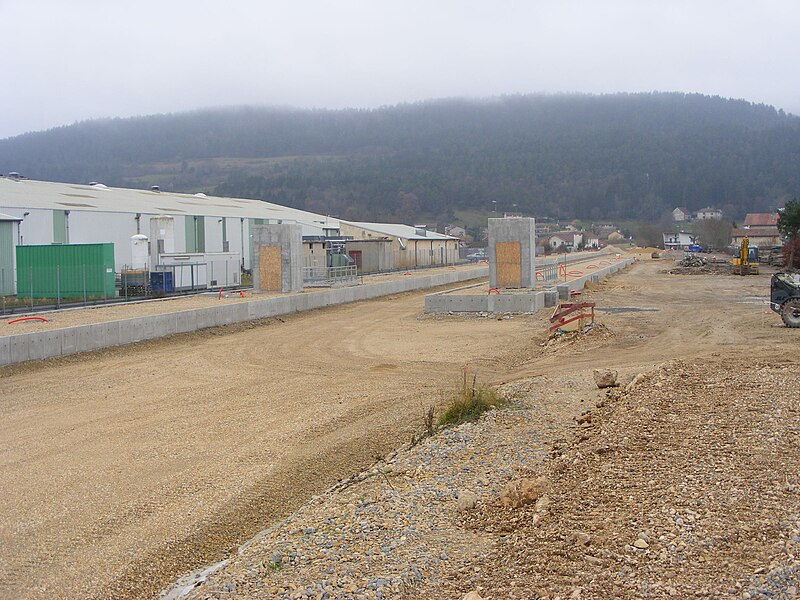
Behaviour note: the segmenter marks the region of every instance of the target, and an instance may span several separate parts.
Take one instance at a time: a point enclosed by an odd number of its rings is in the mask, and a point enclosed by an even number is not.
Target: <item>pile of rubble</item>
[[[540,347],[547,348],[559,348],[576,344],[584,344],[588,339],[595,340],[607,340],[615,335],[613,331],[605,325],[600,323],[594,322],[587,325],[576,331],[565,331],[557,330],[551,333],[545,341],[540,343]]]
[[[680,266],[689,267],[700,267],[708,265],[708,260],[704,257],[694,254],[687,254],[679,263]]]
[[[521,501],[510,502],[502,496],[461,514],[467,531],[494,537],[494,547],[420,592],[418,597],[485,598],[531,598],[687,597],[794,598],[800,588],[800,480],[797,470],[800,381],[795,365],[721,360],[709,364],[669,363],[636,378],[625,387],[607,386],[614,377],[596,377],[596,384],[607,391],[594,408],[577,416],[575,433],[553,444],[549,460],[541,466],[534,465],[519,486]],[[463,573],[478,573],[469,579]]]
[[[731,271],[731,264],[727,261],[714,258],[709,258],[688,252],[681,260],[677,261],[677,266],[667,272],[670,274],[687,274],[691,275],[700,274],[729,274]]]

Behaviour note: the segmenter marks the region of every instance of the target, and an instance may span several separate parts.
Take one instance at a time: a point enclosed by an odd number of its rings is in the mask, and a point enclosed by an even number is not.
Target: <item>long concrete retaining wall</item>
[[[469,286],[427,295],[425,299],[424,309],[426,313],[472,312],[521,313],[535,312],[547,306],[554,306],[559,299],[564,300],[569,299],[569,291],[581,291],[589,281],[596,283],[603,277],[614,273],[636,261],[632,258],[626,258],[612,264],[571,280],[561,285],[552,286],[548,289],[523,293],[491,294],[487,295],[467,294],[459,294],[458,291],[474,286]]]
[[[579,291],[583,289],[587,282],[597,283],[601,278],[612,274],[634,263],[636,258],[625,258],[615,263],[564,283],[556,286],[559,294],[559,299],[564,300],[569,299],[569,291]]]
[[[525,293],[518,293],[494,295],[461,294],[457,292],[471,286],[436,294],[430,294],[425,297],[424,309],[426,313],[471,312],[487,312],[520,313],[536,312],[545,306],[545,291],[533,291]]]
[[[357,286],[281,296],[178,312],[31,333],[0,337],[0,366],[84,352],[218,326],[288,314],[330,306],[372,299],[383,296],[462,282],[488,276],[488,266],[469,270],[457,270],[422,276],[412,276]]]

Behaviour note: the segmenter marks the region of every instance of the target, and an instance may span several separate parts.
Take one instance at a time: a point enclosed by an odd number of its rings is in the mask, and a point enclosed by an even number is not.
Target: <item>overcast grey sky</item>
[[[369,107],[451,96],[483,97],[503,94],[545,92],[686,91],[748,99],[800,114],[800,79],[797,75],[800,52],[800,4],[797,0],[557,0],[542,1],[412,0],[216,0],[0,0],[2,74],[0,78],[0,138],[97,117],[129,116],[232,104],[287,105],[305,107]]]

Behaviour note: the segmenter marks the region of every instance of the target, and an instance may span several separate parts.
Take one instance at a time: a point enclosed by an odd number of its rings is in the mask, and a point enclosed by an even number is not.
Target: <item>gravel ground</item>
[[[503,393],[512,399],[512,409],[492,410],[478,423],[460,425],[378,461],[373,468],[347,480],[313,500],[302,509],[243,549],[240,555],[193,593],[192,598],[246,597],[269,598],[394,598],[407,595],[414,597],[419,586],[426,581],[439,579],[448,569],[481,551],[489,551],[492,540],[463,530],[459,523],[460,502],[474,493],[476,500],[489,502],[508,480],[521,470],[544,460],[553,441],[576,427],[572,419],[594,393],[585,378],[565,377],[532,383],[504,385]],[[544,403],[536,394],[542,386],[562,388],[565,393]],[[198,582],[197,578],[183,582],[175,591]],[[523,446],[518,443],[519,437],[527,440]]]
[[[746,598],[793,598],[800,588],[800,410],[800,377],[795,360],[777,354],[766,362],[712,358],[704,364],[673,361],[646,375],[631,392],[612,391],[569,439],[554,445],[549,462],[531,469],[549,483],[547,508],[535,504],[517,510],[501,508],[495,500],[483,503],[461,520],[471,534],[508,532],[483,553],[450,572],[445,583],[432,582],[418,590],[419,597],[457,597],[474,588],[485,598],[735,597]],[[476,573],[473,582],[463,576],[464,570]]]
[[[712,357],[701,365],[672,361],[636,378],[632,384],[600,395],[585,375],[548,380],[538,379],[505,387],[503,392],[516,398],[514,408],[490,412],[478,422],[447,430],[410,449],[389,456],[374,467],[320,496],[244,549],[232,562],[197,585],[190,598],[459,598],[472,590],[484,598],[576,598],[693,597],[794,598],[800,588],[800,379],[796,362],[779,358],[755,363]],[[537,477],[545,482],[536,502],[511,509],[497,500],[508,481]],[[563,397],[545,399],[540,391],[563,387]]]

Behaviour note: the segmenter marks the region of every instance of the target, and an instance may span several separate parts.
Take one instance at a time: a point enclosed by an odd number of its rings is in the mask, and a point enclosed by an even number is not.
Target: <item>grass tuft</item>
[[[465,365],[459,387],[452,396],[439,419],[439,424],[443,426],[452,425],[457,425],[464,422],[477,420],[481,414],[491,407],[499,407],[505,405],[506,401],[491,387],[477,383],[477,374],[473,374],[470,382],[469,371]]]

